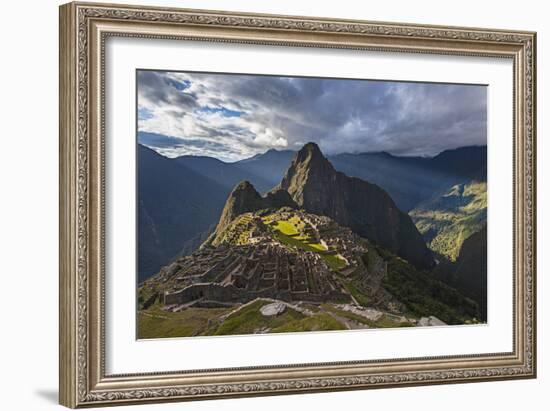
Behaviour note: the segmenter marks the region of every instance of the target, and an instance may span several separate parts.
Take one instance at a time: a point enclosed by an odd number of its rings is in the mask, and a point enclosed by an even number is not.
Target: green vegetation
[[[244,245],[248,243],[251,228],[250,224],[253,218],[251,213],[247,213],[240,216],[230,223],[230,225],[224,230],[223,235],[219,242],[222,243],[229,243],[237,245]]]
[[[307,316],[289,307],[288,306],[282,314],[276,316],[270,317],[263,316],[260,311],[261,307],[272,302],[260,300],[248,305],[232,314],[221,323],[215,323],[206,330],[201,333],[201,335],[227,335],[248,334],[260,331],[272,333],[289,332],[314,331],[342,330],[347,328],[327,313],[320,311],[319,307],[307,307],[315,313],[311,316]]]
[[[158,293],[154,286],[143,286],[138,289],[138,305],[140,309],[145,309],[154,304],[158,297]]]
[[[487,199],[487,184],[483,182],[470,182],[472,183],[455,185],[448,191],[417,206],[410,214],[418,229],[424,237],[431,249],[444,256],[451,261],[455,261],[464,240],[475,232],[479,231],[486,221]]]
[[[374,326],[374,322],[365,317],[353,313],[342,309],[338,308],[331,304],[325,303],[320,306],[326,311],[331,312],[337,315],[357,322],[361,324],[367,325],[369,328]]]
[[[138,338],[142,339],[151,338],[176,337],[185,337],[198,335],[209,326],[210,321],[229,311],[227,308],[195,308],[191,307],[176,313],[168,312],[162,310],[160,305],[156,304],[147,310],[138,311]]]
[[[259,300],[245,306],[226,317],[225,316],[236,308],[202,308],[190,307],[176,313],[163,311],[160,304],[156,304],[146,310],[138,311],[138,339],[157,338],[226,335],[241,335],[262,332],[275,333],[290,332],[343,330],[347,329],[343,319],[351,320],[368,328],[391,328],[412,326],[411,322],[401,322],[399,317],[385,314],[374,322],[363,316],[341,309],[330,303],[302,306],[313,314],[306,315],[288,307],[281,315],[267,317],[261,314],[260,310],[263,306],[272,303],[268,300]]]
[[[249,243],[250,233],[254,226],[254,213],[244,213],[233,220],[221,231],[220,231],[212,241],[212,245],[228,244],[237,245],[245,245]]]
[[[323,244],[317,243],[313,243],[305,239],[301,239],[287,235],[279,231],[278,232],[276,227],[274,233],[278,240],[282,243],[291,247],[295,247],[301,249],[305,251],[309,251],[318,253],[321,252],[326,251],[326,248],[321,245]]]
[[[388,261],[388,272],[382,283],[385,288],[408,308],[413,315],[418,317],[435,315],[447,324],[461,324],[472,318],[479,318],[479,312],[477,304],[473,301],[465,297],[453,288],[439,281],[428,273],[416,269],[410,264],[398,257],[392,256]]]
[[[359,304],[365,307],[369,306],[369,300],[367,296],[361,290],[357,279],[353,278],[346,278],[342,276],[338,276],[341,283],[357,302]]]
[[[219,317],[230,312],[235,308],[198,308],[190,307],[176,313],[163,311],[160,305],[156,305],[147,310],[138,311],[138,338],[142,339],[151,338],[186,337],[200,335],[204,336],[213,335],[234,335],[249,334],[257,332],[268,332],[272,333],[329,330],[341,330],[346,328],[327,313],[320,311],[319,307],[307,307],[315,314],[309,317],[291,308],[287,307],[283,313],[277,316],[267,317],[261,314],[260,308],[272,302],[265,300],[260,300],[246,306],[230,315],[222,321]]]
[[[262,315],[260,311],[261,307],[270,303],[269,301],[265,301],[259,300],[243,308],[232,314],[220,324],[216,327],[212,327],[201,334],[204,335],[226,335],[249,334],[267,329],[272,330],[278,327],[304,319],[304,315],[288,307],[285,310],[283,314],[277,316],[269,317]]]
[[[321,253],[321,256],[333,271],[337,271],[347,266],[346,262],[337,254],[331,253],[333,254],[326,252],[328,253]]]
[[[262,221],[273,230],[273,233],[279,242],[285,245],[307,251],[319,253],[332,270],[337,271],[345,267],[346,263],[339,255],[329,250],[318,240],[312,239],[308,233],[306,223],[300,219],[299,215],[294,215],[287,220],[277,219],[277,214],[273,214],[268,216],[262,217]]]
[[[383,314],[378,320],[374,321],[367,318],[361,315],[356,314],[339,308],[331,304],[323,304],[321,307],[325,310],[333,313],[337,315],[354,321],[361,324],[368,326],[368,328],[394,328],[409,327],[413,326],[415,325],[408,321],[400,321],[401,317]]]
[[[272,332],[290,332],[313,331],[345,330],[347,328],[328,313],[319,313],[318,314],[298,320],[291,321],[273,329]]]
[[[413,324],[409,322],[401,322],[398,318],[391,316],[387,314],[383,314],[375,323],[375,328],[396,328],[409,327],[413,326]]]
[[[380,256],[374,247],[370,247],[368,251],[363,257],[363,261],[367,267],[368,272],[373,272],[375,268],[375,266]]]

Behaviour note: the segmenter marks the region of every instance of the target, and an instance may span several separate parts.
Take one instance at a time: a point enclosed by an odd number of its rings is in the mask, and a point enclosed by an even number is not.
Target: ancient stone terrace
[[[385,273],[384,267],[371,263],[367,264],[365,259],[371,247],[368,242],[355,235],[350,229],[340,226],[328,217],[313,215],[300,210],[280,209],[275,213],[267,214],[245,213],[234,219],[219,235],[218,245],[207,243],[193,254],[182,258],[164,268],[153,278],[150,293],[157,290],[165,305],[179,307],[190,305],[204,306],[229,305],[243,303],[259,298],[272,298],[289,302],[293,301],[346,303],[354,300],[344,285],[348,282],[336,276],[360,278],[363,291],[367,292],[373,301],[386,300],[388,296],[380,290],[379,284]],[[345,265],[339,265],[334,262],[343,261]]]
[[[296,253],[273,241],[264,241],[259,244],[231,247],[204,248],[191,256],[185,257],[174,263],[177,267],[171,268],[173,278],[168,280],[171,284],[164,296],[164,302],[168,305],[189,303],[193,301],[201,302],[242,303],[261,297],[278,299],[286,301],[335,302],[350,302],[350,296],[335,279],[333,273],[318,254],[311,252]]]
[[[330,250],[334,250],[344,259],[351,270],[359,264],[357,256],[363,254],[368,251],[368,247],[365,241],[355,234],[349,228],[340,226],[328,217],[311,214],[300,213],[300,217],[308,224],[308,235],[312,232],[316,235],[320,242]]]

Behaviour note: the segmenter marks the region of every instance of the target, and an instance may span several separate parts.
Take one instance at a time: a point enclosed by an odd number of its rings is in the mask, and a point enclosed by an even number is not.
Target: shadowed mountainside
[[[138,208],[138,281],[143,280],[159,270],[165,264],[178,255],[188,241],[208,230],[220,215],[226,196],[226,189],[215,181],[200,175],[178,163],[162,156],[151,149],[138,145],[138,191],[139,195]]]
[[[296,203],[309,212],[330,217],[340,224],[349,228],[362,237],[366,238],[402,257],[418,267],[428,268],[433,265],[432,255],[409,216],[399,210],[389,195],[378,186],[357,178],[349,177],[335,170],[331,163],[325,158],[316,144],[308,142],[296,155],[278,187],[287,190]]]
[[[244,168],[239,167],[231,163],[226,163],[220,160],[211,157],[199,156],[180,156],[174,160],[178,162],[199,174],[215,181],[229,190],[232,190],[236,185],[242,181],[249,181],[257,188],[259,192],[264,193],[270,189],[275,185],[269,180],[267,180],[260,175],[254,172],[250,172]]]
[[[430,198],[439,192],[455,185],[473,180],[480,181],[486,181],[487,150],[486,146],[469,146],[445,151],[432,158],[416,157],[399,157],[383,152],[375,153],[341,154],[328,157],[335,168],[349,176],[357,177],[378,185],[386,190],[401,210],[407,212],[415,207],[421,202]]]
[[[225,163],[197,158],[168,160],[140,147],[140,170],[151,175],[138,183],[155,205],[140,202],[140,235],[149,236],[151,251],[160,250],[168,230],[195,231],[159,271],[138,286],[138,335],[142,338],[174,336],[217,335],[460,324],[472,324],[486,319],[486,230],[476,232],[461,243],[456,263],[446,259],[434,267],[433,256],[409,215],[400,210],[387,192],[377,185],[337,171],[315,143],[308,143],[295,154],[279,185],[262,196],[249,180],[241,181],[230,191],[222,210],[211,208],[220,200],[215,196],[209,205],[209,196],[227,192],[227,185],[242,174],[225,172]],[[420,204],[425,212],[464,214],[469,217],[485,220],[486,183],[477,181],[475,175],[463,175],[469,183],[459,183]],[[425,215],[427,230],[424,234],[436,237],[458,221],[440,222],[431,215]],[[215,230],[199,249],[192,250],[213,226],[201,231],[195,226],[206,225],[213,215],[220,216]],[[178,217],[166,224],[163,213]],[[185,160],[192,162],[199,173],[184,165]],[[151,253],[152,258],[166,258]]]
[[[259,154],[247,159],[241,160],[230,164],[235,167],[248,173],[256,176],[268,182],[270,188],[279,183],[290,162],[295,154],[295,151],[289,150],[279,150],[271,149],[264,153]],[[254,184],[260,192],[262,191],[261,186]]]
[[[253,157],[233,163],[227,163],[208,157],[183,156],[175,159],[168,159],[143,146],[139,146],[139,155],[147,160],[138,162],[140,181],[138,204],[139,228],[139,281],[153,274],[161,265],[167,263],[177,256],[189,254],[199,246],[216,226],[225,200],[235,185],[244,180],[250,181],[262,194],[280,182],[297,152],[271,150]],[[419,212],[441,215],[434,209],[430,209],[430,202],[450,190],[454,184],[468,184],[473,178],[482,181],[486,178],[486,147],[466,147],[446,151],[433,158],[399,157],[386,153],[341,154],[328,157],[336,170],[369,181],[385,190],[401,211],[422,205],[422,209],[414,210],[416,223]],[[447,226],[436,219],[423,218],[422,225],[442,230]],[[193,210],[179,211],[186,201],[196,205]],[[178,220],[186,219],[190,215],[195,216],[193,222],[184,223]],[[173,210],[174,216],[161,215],[168,210]],[[168,223],[171,218],[176,224]],[[433,239],[426,237],[428,243]]]
[[[486,225],[479,231],[474,233],[463,242],[456,265],[456,271],[455,278],[452,284],[458,290],[478,303],[481,313],[481,320],[487,321],[487,227]]]
[[[361,153],[346,153],[327,156],[335,169],[351,177],[357,177],[379,186],[388,192],[398,207],[403,211],[407,212],[415,207],[419,203],[428,199],[437,193],[454,185],[474,180],[486,181],[487,146],[469,146],[450,150],[446,150],[434,157],[406,157],[396,156],[385,152]],[[259,178],[264,181],[258,181],[251,177],[242,178],[249,180],[261,192],[265,191],[265,181],[271,188],[280,182],[296,152],[289,150],[273,150],[230,164],[235,167]]]

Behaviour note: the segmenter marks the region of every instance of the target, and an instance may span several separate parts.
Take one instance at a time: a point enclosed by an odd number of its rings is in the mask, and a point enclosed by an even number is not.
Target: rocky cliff
[[[229,195],[224,207],[218,224],[214,233],[207,241],[207,243],[216,242],[216,236],[220,233],[238,216],[245,213],[271,208],[277,208],[286,207],[297,208],[297,205],[286,190],[273,190],[262,197],[250,182],[246,181],[242,181],[236,186]]]
[[[297,204],[309,212],[330,217],[340,224],[348,227],[361,236],[378,244],[405,259],[420,268],[428,268],[434,265],[432,255],[410,217],[399,210],[389,195],[378,186],[357,178],[347,176],[335,170],[331,163],[325,158],[316,144],[308,143],[297,153],[280,184],[275,190],[286,190]]]
[[[481,230],[473,234],[464,241],[461,248],[459,256],[456,263],[456,270],[454,286],[465,295],[471,298],[478,303],[483,321],[487,321],[487,228],[485,225]]]

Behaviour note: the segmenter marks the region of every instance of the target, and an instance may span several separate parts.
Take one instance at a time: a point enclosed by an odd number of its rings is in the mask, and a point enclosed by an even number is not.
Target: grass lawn
[[[263,219],[264,223],[270,226],[274,231],[274,233],[279,241],[283,244],[301,249],[307,251],[319,253],[332,270],[338,271],[346,266],[345,261],[337,255],[331,253],[327,253],[328,249],[324,245],[319,242],[311,241],[307,235],[300,236],[300,231],[304,228],[305,224],[298,216],[294,216],[287,220],[273,220],[268,217]]]
[[[272,330],[273,333],[286,332],[316,331],[344,330],[347,328],[327,313],[319,313],[312,316],[300,320],[296,320],[285,324]]]
[[[393,328],[410,327],[414,325],[406,321],[402,323],[396,320],[392,317],[385,314],[381,316],[378,320],[374,321],[360,315],[347,311],[341,309],[334,306],[330,304],[323,304],[322,308],[326,310],[334,313],[339,316],[344,317],[369,326],[371,328]]]
[[[337,271],[345,267],[346,267],[346,262],[337,255],[333,254],[322,254],[322,257],[327,263],[332,270]]]
[[[250,334],[261,329],[269,328],[270,330],[295,321],[299,321],[306,316],[288,307],[285,310],[282,314],[271,317],[267,317],[261,314],[260,309],[263,305],[270,304],[270,301],[258,301],[251,304],[231,315],[222,323],[216,327],[212,327],[204,331],[201,335],[225,335]]]
[[[271,303],[268,301],[257,301],[230,316],[222,323],[214,328],[207,329],[202,335],[225,335],[248,334],[261,329],[269,329],[269,333],[313,331],[346,330],[346,327],[329,314],[324,312],[320,312],[318,307],[315,308],[316,313],[312,316],[306,316],[288,307],[286,309],[284,313],[273,317],[266,317],[261,314],[260,309],[263,306]]]
[[[288,236],[294,236],[299,234],[299,232],[296,226],[292,222],[283,220],[278,220],[274,226],[272,227],[279,231]]]
[[[383,315],[380,319],[376,321],[375,326],[378,328],[394,328],[407,327],[411,327],[414,325],[408,322],[400,322],[391,317],[387,315]]]
[[[216,318],[229,310],[226,308],[195,308],[191,307],[176,313],[162,311],[159,304],[151,307],[147,310],[138,311],[138,338],[142,339],[149,338],[178,337],[187,337],[201,334],[202,331],[208,327],[209,321]]]

